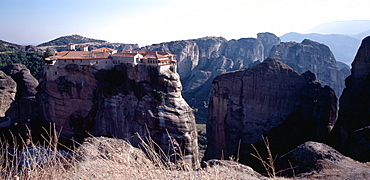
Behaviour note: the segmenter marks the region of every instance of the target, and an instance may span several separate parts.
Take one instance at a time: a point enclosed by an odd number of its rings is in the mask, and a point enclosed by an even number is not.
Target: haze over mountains
[[[340,61],[350,65],[358,49],[362,39],[370,34],[370,20],[354,20],[352,21],[337,21],[325,23],[312,28],[305,33],[301,33],[293,32],[287,33],[280,37],[283,42],[287,42],[291,41],[300,42],[305,39],[309,39],[315,41],[328,45],[333,53],[337,61]]]

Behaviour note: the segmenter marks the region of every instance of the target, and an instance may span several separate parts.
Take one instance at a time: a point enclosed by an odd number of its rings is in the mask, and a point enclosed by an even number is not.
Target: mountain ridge
[[[75,34],[71,34],[73,35],[67,35],[59,37],[50,41],[45,42],[38,45],[37,46],[37,47],[44,46],[50,46],[61,45],[65,45],[69,43],[79,44],[83,43],[94,42],[99,42],[103,43],[108,41],[102,40],[91,38],[85,37],[81,35]]]

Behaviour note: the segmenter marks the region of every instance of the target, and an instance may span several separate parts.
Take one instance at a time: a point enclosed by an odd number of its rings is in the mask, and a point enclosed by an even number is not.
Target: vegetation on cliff
[[[42,54],[36,52],[16,51],[12,51],[14,52],[6,53],[0,53],[0,69],[6,66],[10,65],[14,63],[17,63],[25,65],[31,72],[32,75],[37,78],[40,71],[42,70],[44,62],[42,58]]]

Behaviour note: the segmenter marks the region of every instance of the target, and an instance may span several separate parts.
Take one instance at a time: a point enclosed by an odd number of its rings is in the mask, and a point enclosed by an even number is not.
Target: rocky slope
[[[165,152],[173,153],[176,149],[182,152],[185,158],[184,160],[195,167],[199,166],[198,159],[197,134],[194,115],[192,110],[181,96],[181,90],[182,88],[179,75],[170,70],[164,71],[158,71],[157,68],[143,65],[132,66],[123,64],[115,66],[112,70],[102,70],[98,71],[90,66],[84,67],[73,64],[69,64],[63,69],[59,69],[60,76],[55,80],[48,80],[45,73],[40,85],[41,89],[38,97],[40,101],[42,116],[47,120],[56,124],[57,128],[62,130],[62,135],[68,137],[72,137],[80,139],[86,136],[86,131],[95,136],[105,136],[126,139],[136,146],[141,142],[136,133],[144,138],[150,136],[159,146]],[[177,143],[171,141],[177,139]],[[178,159],[174,155],[173,159]]]
[[[309,141],[299,146],[290,152],[278,158],[275,162],[276,171],[280,171],[280,175],[301,179],[327,179],[334,180],[341,179],[345,180],[350,179],[367,179],[370,175],[370,166],[366,164],[360,163],[349,158],[343,155],[331,147],[321,143]]]
[[[332,145],[340,150],[347,149],[369,150],[369,147],[365,148],[360,144],[369,144],[369,140],[357,144],[354,142],[350,142],[347,138],[360,129],[370,125],[370,37],[368,37],[363,40],[361,45],[352,64],[351,75],[346,78],[346,86],[340,99],[340,108],[338,120],[333,132],[333,136],[335,143]],[[356,157],[357,160],[366,161],[370,161],[370,160],[367,154],[367,158]],[[352,156],[352,152],[346,152],[346,155]],[[347,147],[346,143],[347,144],[353,147]]]
[[[271,51],[270,56],[286,64],[291,67],[299,73],[303,73],[309,70],[316,74],[318,82],[324,85],[328,85],[334,89],[339,98],[345,85],[344,84],[345,74],[339,71],[336,61],[333,55],[328,46],[306,39],[299,43],[291,42],[281,43],[273,47]]]
[[[274,153],[282,154],[287,152],[302,143],[310,139],[321,140],[330,132],[336,120],[337,104],[337,99],[333,90],[327,86],[323,87],[315,81],[317,77],[311,72],[307,72],[301,75],[288,66],[272,58],[268,58],[262,63],[248,69],[226,73],[215,78],[212,84],[212,94],[209,105],[209,114],[207,124],[207,136],[208,144],[204,159],[221,158],[227,158],[231,156],[239,157],[241,162],[249,164],[250,162],[249,156],[250,152],[249,145],[262,141],[262,135],[268,136],[272,149],[274,149]]]

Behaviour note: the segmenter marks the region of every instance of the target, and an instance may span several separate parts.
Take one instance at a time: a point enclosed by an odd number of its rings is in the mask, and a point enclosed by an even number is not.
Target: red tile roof
[[[59,53],[55,56],[50,57],[50,59],[54,60],[59,59],[104,59],[109,58],[110,54],[107,52],[101,52],[83,51],[64,51]]]
[[[133,57],[139,54],[140,53],[124,53],[120,52],[122,53],[116,53],[111,56],[124,57]]]
[[[103,47],[104,48],[95,49],[97,50],[93,50],[90,52],[110,52],[117,51],[117,50],[109,48]]]

